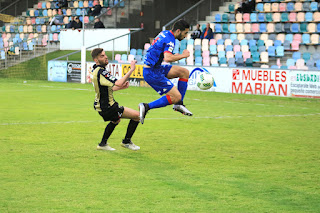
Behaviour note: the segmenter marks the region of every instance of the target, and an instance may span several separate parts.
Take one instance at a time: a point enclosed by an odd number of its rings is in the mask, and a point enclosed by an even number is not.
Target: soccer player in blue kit
[[[178,20],[173,26],[172,30],[163,31],[158,34],[147,51],[146,57],[144,62],[143,75],[145,80],[155,91],[161,95],[167,94],[166,95],[150,103],[139,103],[140,121],[143,125],[145,116],[150,109],[161,108],[173,104],[173,110],[180,112],[185,115],[192,116],[192,114],[183,104],[183,100],[187,89],[189,76],[189,71],[185,68],[174,65],[161,65],[162,61],[169,62],[174,62],[190,56],[189,50],[185,50],[180,54],[173,54],[173,52],[176,38],[180,41],[184,39],[189,31],[190,24],[183,20]],[[179,77],[178,88],[174,86],[170,79]]]

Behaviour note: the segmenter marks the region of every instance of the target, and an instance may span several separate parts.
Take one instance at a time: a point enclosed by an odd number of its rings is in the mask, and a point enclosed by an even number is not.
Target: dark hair
[[[184,20],[181,19],[179,20],[178,21],[174,23],[172,30],[173,32],[177,30],[177,29],[181,29],[179,30],[184,31],[185,29],[190,27],[190,25]]]
[[[96,48],[92,50],[91,53],[92,59],[95,59],[100,53],[101,55],[101,53],[103,50],[103,48]]]

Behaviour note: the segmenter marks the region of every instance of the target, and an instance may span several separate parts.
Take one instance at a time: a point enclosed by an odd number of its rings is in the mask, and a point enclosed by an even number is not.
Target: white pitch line
[[[240,116],[242,115],[236,116],[221,116],[211,117],[207,116],[201,117],[184,117],[164,118],[148,118],[145,120],[173,120],[192,119],[226,119],[245,118],[254,118],[252,117],[259,118],[279,117],[295,117],[314,116],[319,116],[320,114],[320,113],[313,113],[311,114],[298,114],[278,115],[266,115],[246,116]],[[85,123],[104,122],[101,120],[99,120],[94,121],[63,121],[43,122],[31,122],[11,123],[0,123],[0,125],[4,126],[15,125],[36,125],[55,124],[61,124],[80,123]]]

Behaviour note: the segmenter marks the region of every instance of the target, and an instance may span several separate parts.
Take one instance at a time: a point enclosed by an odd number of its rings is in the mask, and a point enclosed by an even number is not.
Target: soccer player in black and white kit
[[[108,59],[103,49],[101,48],[96,48],[92,50],[91,55],[96,64],[93,67],[93,75],[92,82],[94,86],[96,95],[95,94],[94,108],[100,115],[105,121],[110,121],[106,127],[101,141],[97,147],[98,150],[103,150],[112,151],[116,149],[110,147],[107,142],[114,129],[119,123],[122,117],[123,118],[131,119],[128,125],[127,131],[121,145],[126,148],[133,150],[138,150],[141,148],[134,144],[131,139],[139,123],[139,112],[135,110],[126,107],[120,106],[114,99],[113,95],[113,91],[129,88],[129,84],[128,80],[130,76],[135,69],[135,61],[131,62],[131,68],[129,72],[124,76],[118,80],[107,71],[105,67],[108,63]]]

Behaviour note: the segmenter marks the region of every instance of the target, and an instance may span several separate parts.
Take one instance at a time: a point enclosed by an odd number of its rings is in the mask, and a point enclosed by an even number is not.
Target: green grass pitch
[[[95,149],[101,138],[106,124],[93,109],[94,92],[92,85],[57,83],[42,81],[29,81],[25,83],[21,80],[0,79],[0,212],[224,212],[320,212],[320,101],[311,99],[286,98],[193,91],[188,91],[185,100],[188,109],[194,113],[194,117],[187,117],[173,111],[170,106],[150,111],[143,125],[139,125],[132,141],[140,146],[141,150],[134,152],[121,147],[120,143],[125,133],[128,120],[122,120],[109,140],[109,144],[118,150],[114,152],[103,152]],[[130,87],[126,90],[115,92],[115,99],[122,105],[137,109],[140,102],[149,102],[159,97],[151,88]]]

